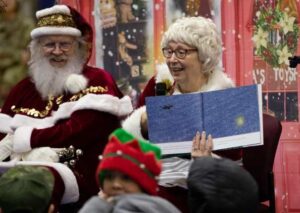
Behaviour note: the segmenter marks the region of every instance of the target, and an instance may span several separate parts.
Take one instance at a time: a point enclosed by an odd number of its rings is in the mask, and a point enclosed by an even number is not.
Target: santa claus
[[[91,54],[92,34],[92,28],[76,10],[65,5],[57,5],[37,12],[37,27],[31,33],[32,40],[30,44],[31,58],[29,62],[29,76],[16,85],[12,90],[5,103],[0,114],[0,156],[1,160],[7,159],[22,160],[41,160],[45,156],[47,161],[59,161],[59,156],[54,151],[72,146],[76,150],[81,150],[81,157],[73,159],[67,158],[65,163],[71,163],[72,169],[76,176],[79,184],[80,198],[82,202],[99,191],[95,180],[95,171],[98,164],[98,157],[102,152],[107,142],[109,134],[120,125],[119,117],[126,115],[132,111],[132,105],[129,97],[123,97],[110,74],[104,70],[86,65]]]

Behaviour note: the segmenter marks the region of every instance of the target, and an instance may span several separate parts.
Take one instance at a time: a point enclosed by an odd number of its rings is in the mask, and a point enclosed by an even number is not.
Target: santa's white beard
[[[53,67],[50,63],[48,57],[43,56],[43,55],[37,46],[39,44],[34,44],[31,48],[33,49],[31,59],[29,63],[29,73],[37,89],[41,95],[43,99],[47,99],[49,95],[56,96],[62,95],[64,91],[68,92],[66,86],[65,88],[65,83],[68,77],[72,74],[80,74],[84,65],[83,58],[78,54],[78,50],[77,53],[69,58],[66,65],[61,68]]]

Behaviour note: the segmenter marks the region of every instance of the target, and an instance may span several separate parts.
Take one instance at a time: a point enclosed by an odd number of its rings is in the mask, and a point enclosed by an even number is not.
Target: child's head
[[[122,129],[118,129],[110,135],[108,143],[105,148],[97,170],[97,178],[104,193],[109,196],[113,196],[128,193],[134,193],[145,192],[152,195],[157,194],[157,179],[161,171],[161,164],[160,160],[161,152],[160,148],[146,141],[136,139],[129,133]]]
[[[207,157],[200,157],[195,159],[191,165],[187,181],[189,192],[189,206],[190,212],[205,213],[203,212],[216,213],[238,212],[249,213],[257,212],[258,202],[258,190],[256,182],[249,172],[248,172],[234,161],[224,158],[219,159],[206,156]]]
[[[79,198],[79,190],[76,178],[72,170],[65,165],[60,163],[43,162],[33,161],[20,161],[18,162],[0,162],[0,212],[6,213],[15,212],[32,212],[36,213],[43,212],[57,212],[60,204],[76,203]]]
[[[49,207],[55,182],[53,174],[47,168],[38,166],[15,166],[3,174],[0,179],[0,206],[3,212],[16,212],[14,211],[23,212],[45,212]]]

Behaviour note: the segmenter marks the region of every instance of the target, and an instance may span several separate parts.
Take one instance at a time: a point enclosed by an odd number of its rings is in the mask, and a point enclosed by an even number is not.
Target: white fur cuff
[[[10,122],[11,124],[12,117],[10,117],[10,116],[3,113],[0,113],[0,132],[3,133],[12,133],[13,131],[10,127]]]

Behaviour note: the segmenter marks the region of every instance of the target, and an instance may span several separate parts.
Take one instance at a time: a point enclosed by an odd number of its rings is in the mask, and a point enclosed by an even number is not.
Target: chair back
[[[277,148],[282,129],[282,126],[279,120],[272,116],[268,114],[263,114],[263,125],[264,143],[262,146],[248,147],[243,149],[243,164],[246,170],[254,177],[257,182],[259,189],[259,198],[260,202],[266,201],[275,202],[274,196],[273,170],[274,161]],[[273,201],[270,200],[274,199]]]

